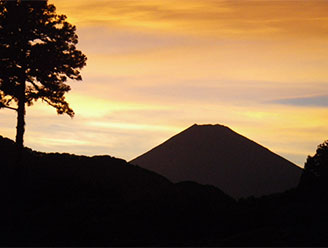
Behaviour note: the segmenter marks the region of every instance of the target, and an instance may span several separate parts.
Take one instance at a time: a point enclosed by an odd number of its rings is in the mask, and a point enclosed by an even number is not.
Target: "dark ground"
[[[327,224],[328,220],[328,203],[325,189],[312,187],[302,186],[283,193],[257,198],[252,197],[236,201],[215,187],[186,182],[174,184],[160,175],[130,164],[123,160],[107,156],[86,157],[67,154],[47,154],[25,149],[23,159],[24,169],[20,170],[23,176],[11,173],[16,160],[16,150],[13,141],[0,137],[0,191],[1,195],[0,246],[7,246],[328,246]]]

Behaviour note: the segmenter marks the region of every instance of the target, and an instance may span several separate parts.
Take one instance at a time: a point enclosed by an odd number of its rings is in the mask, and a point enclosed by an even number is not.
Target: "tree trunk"
[[[9,197],[10,215],[11,222],[9,227],[12,232],[19,233],[21,228],[24,221],[24,206],[25,188],[26,172],[25,174],[26,166],[23,160],[23,138],[25,130],[25,91],[26,83],[23,81],[19,87],[18,98],[17,118],[16,137],[16,146],[17,152],[16,159],[16,163],[13,164],[11,169],[10,176],[9,185],[10,193]]]
[[[22,157],[23,145],[23,138],[25,130],[25,112],[26,114],[25,107],[25,82],[23,82],[20,86],[19,98],[18,101],[17,118],[16,137],[16,143],[18,155],[17,153],[17,157],[19,161]]]
[[[24,80],[20,86],[18,97],[17,121],[16,134],[16,144],[17,152],[16,163],[14,167],[14,175],[13,175],[16,181],[16,186],[18,187],[18,191],[21,192],[23,187],[24,187],[24,183],[26,179],[26,165],[23,160],[23,146],[24,148],[23,138],[25,130],[25,96],[25,90],[26,84]]]

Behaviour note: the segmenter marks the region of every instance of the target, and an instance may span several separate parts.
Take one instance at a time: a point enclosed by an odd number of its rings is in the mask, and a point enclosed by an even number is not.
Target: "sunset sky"
[[[87,65],[82,71],[83,82],[71,82],[72,90],[66,97],[77,115],[72,119],[68,116],[57,116],[55,109],[41,103],[27,109],[27,120],[25,145],[39,151],[53,151],[92,155],[107,154],[129,160],[145,152],[193,124],[222,124],[266,147],[300,166],[304,165],[307,155],[314,153],[317,145],[328,138],[328,0],[281,1],[277,0],[120,0],[52,0],[60,14],[67,14],[69,22],[77,26],[79,47],[88,57]],[[16,115],[12,111],[1,109],[0,134],[13,139],[15,135]]]

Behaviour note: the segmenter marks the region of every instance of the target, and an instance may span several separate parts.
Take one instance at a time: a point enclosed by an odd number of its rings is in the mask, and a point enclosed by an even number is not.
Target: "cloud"
[[[101,55],[105,54],[109,56],[118,55],[122,55],[134,53],[142,53],[152,51],[158,51],[159,49],[163,49],[199,43],[198,39],[195,38],[191,40],[190,37],[179,35],[156,34],[144,31],[111,29],[101,26],[102,27],[95,26],[97,27],[83,27],[79,28],[78,33],[80,38],[79,47],[83,50],[87,48],[89,54],[97,54]]]
[[[291,98],[278,99],[276,100],[270,101],[270,103],[273,103],[285,105],[289,105],[303,107],[328,107],[328,95],[322,95],[320,96],[305,97]]]
[[[102,0],[86,1],[88,0],[75,1],[53,0],[59,11],[67,14],[72,21],[80,26],[105,25],[112,28],[119,27],[131,28],[137,30],[150,30],[158,32],[186,34],[211,36],[232,37],[240,36],[249,37],[256,35],[258,39],[274,35],[276,40],[277,35],[292,36],[296,36],[327,37],[326,29],[328,6],[325,1],[284,1],[268,0],[264,1],[244,0],[229,1],[223,0],[206,0],[202,1],[190,0],[171,1],[153,0],[154,1],[142,0],[138,1],[132,0],[116,1]]]

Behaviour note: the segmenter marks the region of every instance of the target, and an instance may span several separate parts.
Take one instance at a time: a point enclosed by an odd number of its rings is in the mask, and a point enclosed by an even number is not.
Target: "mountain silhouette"
[[[190,127],[142,155],[129,162],[131,163],[156,172],[166,177],[173,182],[177,182],[190,180],[203,184],[207,184],[214,185],[235,198],[254,196],[260,196],[284,191],[297,186],[302,172],[302,169],[264,147],[222,125],[199,125],[195,124]]]

